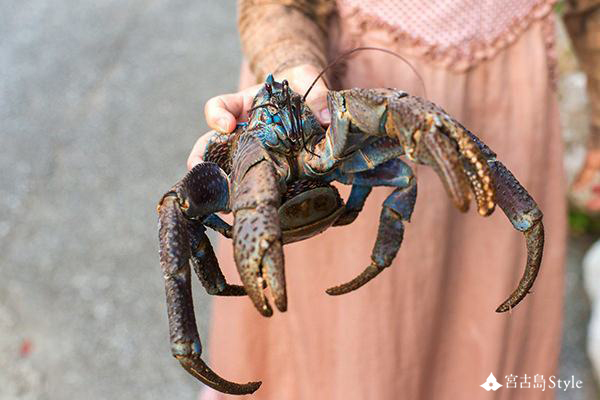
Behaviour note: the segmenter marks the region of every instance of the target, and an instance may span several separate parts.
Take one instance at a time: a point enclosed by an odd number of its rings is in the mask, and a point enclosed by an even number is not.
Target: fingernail
[[[227,132],[229,131],[228,126],[229,128],[229,122],[227,118],[221,118],[217,120],[217,125],[222,132]]]
[[[329,124],[331,120],[331,114],[328,108],[321,110],[320,113],[319,112],[321,122],[325,124]]]

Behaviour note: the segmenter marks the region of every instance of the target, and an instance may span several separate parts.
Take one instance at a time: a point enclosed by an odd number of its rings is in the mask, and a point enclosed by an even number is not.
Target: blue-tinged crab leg
[[[226,238],[231,239],[232,235],[232,227],[226,222],[216,214],[212,214],[205,218],[201,225],[208,227],[217,232],[221,234]]]
[[[204,216],[217,211],[226,209],[228,200],[228,184],[227,177],[215,163],[204,163],[196,166],[170,191],[164,195],[158,206],[159,222],[160,261],[165,281],[171,348],[172,353],[189,373],[207,385],[221,392],[233,394],[251,394],[259,388],[261,382],[252,382],[241,384],[228,381],[220,377],[205,364],[201,357],[202,348],[197,330],[193,306],[191,287],[190,257],[192,257],[192,244],[198,262],[207,265],[212,261],[210,255],[206,250],[210,245],[198,230],[188,230],[193,225],[188,218]],[[219,275],[213,270],[219,266],[214,262],[208,267],[213,269],[203,277],[209,281]],[[210,285],[224,288],[226,293],[228,285],[223,286],[211,281]],[[202,247],[206,251],[202,254],[198,253]],[[201,234],[193,239],[189,236]]]
[[[333,226],[341,226],[350,224],[354,221],[362,210],[367,199],[372,190],[372,186],[365,186],[353,184],[350,194],[344,208],[344,212],[340,216],[334,223]]]
[[[208,294],[212,295],[229,296],[244,296],[246,293],[243,286],[228,284],[222,272],[219,267],[217,259],[208,237],[205,232],[206,230],[204,225],[198,221],[188,220],[191,252],[190,261],[197,276]]]
[[[393,186],[398,187],[384,201],[381,213],[377,237],[372,253],[372,262],[362,273],[352,280],[344,284],[326,290],[329,295],[340,295],[358,289],[371,280],[386,268],[390,266],[400,247],[403,239],[404,229],[403,221],[409,222],[415,204],[417,191],[416,180],[409,166],[398,159],[392,159],[370,171],[362,172],[341,176],[338,180],[344,183],[350,183],[363,186]]]

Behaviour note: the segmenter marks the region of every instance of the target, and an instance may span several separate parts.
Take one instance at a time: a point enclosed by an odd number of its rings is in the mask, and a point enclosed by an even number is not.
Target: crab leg
[[[165,281],[171,348],[172,353],[189,373],[207,385],[221,392],[233,394],[251,394],[259,388],[261,382],[252,382],[240,384],[224,380],[208,367],[201,358],[202,347],[197,330],[192,299],[190,261],[192,254],[191,243],[198,264],[209,265],[210,271],[202,276],[208,283],[209,287],[223,288],[223,292],[236,289],[225,282],[218,282],[219,275],[222,277],[215,259],[211,261],[212,248],[209,253],[205,250],[211,245],[203,237],[204,232],[191,230],[192,235],[202,234],[194,238],[190,238],[190,221],[188,217],[206,215],[226,208],[228,197],[228,179],[216,164],[204,163],[197,166],[169,192],[161,200],[158,207],[159,223],[160,261]]]
[[[500,162],[496,160],[496,154],[478,138],[438,107],[419,98],[411,97],[406,99],[407,105],[421,104],[428,112],[424,126],[430,125],[429,135],[419,135],[419,131],[410,133],[411,137],[416,143],[415,155],[418,161],[432,165],[437,171],[458,208],[465,212],[468,207],[469,195],[464,182],[465,176],[470,183],[470,188],[475,197],[479,212],[483,216],[491,215],[497,203],[515,228],[524,233],[527,249],[527,260],[525,270],[517,288],[495,311],[504,312],[516,306],[529,292],[538,274],[542,257],[544,241],[544,231],[541,211],[533,199],[507,168]],[[393,114],[395,127],[390,130],[402,130],[398,116],[407,115],[406,107],[396,104],[394,109],[401,112]],[[420,126],[415,121],[413,126]]]
[[[372,186],[363,186],[355,184],[352,187],[351,192],[346,203],[343,214],[334,222],[333,226],[343,226],[352,223],[357,217],[362,210],[367,199],[372,190]]]
[[[239,139],[232,169],[233,194],[232,209],[234,216],[233,242],[235,261],[245,289],[258,311],[265,316],[271,316],[273,311],[266,298],[263,289],[264,282],[268,286],[278,309],[283,312],[287,309],[287,301],[282,243],[282,234],[279,222],[278,208],[280,203],[281,193],[272,163],[258,139],[249,131]]]
[[[209,295],[231,296],[242,296],[246,294],[243,286],[237,285],[232,285],[227,283],[223,274],[218,265],[218,261],[208,237],[205,232],[206,230],[204,225],[198,221],[188,220],[191,252],[190,260],[196,275]]]
[[[504,165],[497,161],[493,152],[475,136],[438,106],[424,99],[391,89],[353,89],[329,93],[328,102],[333,118],[325,140],[319,143],[317,150],[322,156],[307,160],[310,168],[317,173],[323,173],[340,164],[344,165],[349,154],[375,136],[395,138],[407,156],[418,163],[430,165],[440,177],[450,198],[460,211],[467,211],[471,197],[474,196],[480,215],[487,216],[493,212],[496,204],[500,206],[515,228],[525,234],[527,249],[527,262],[524,274],[517,288],[505,302],[497,308],[497,312],[504,312],[517,305],[528,293],[534,282],[540,267],[544,240],[542,214],[534,200]],[[356,154],[362,157],[362,147]]]
[[[358,289],[371,280],[386,268],[390,266],[400,247],[403,239],[404,229],[403,221],[409,222],[415,204],[417,191],[416,180],[409,166],[397,158],[380,165],[374,170],[339,176],[338,180],[344,183],[351,183],[357,186],[392,186],[397,187],[384,201],[381,213],[377,237],[372,253],[372,262],[362,273],[352,280],[344,284],[331,288],[326,291],[329,295],[340,295]]]
[[[508,311],[517,305],[529,292],[539,272],[544,246],[544,229],[542,221],[543,215],[535,201],[506,167],[496,159],[496,154],[476,136],[469,131],[463,128],[487,159],[487,163],[490,167],[493,185],[496,193],[496,201],[516,230],[523,232],[526,240],[527,256],[526,267],[518,286],[509,297],[495,310],[499,312]]]
[[[544,244],[544,229],[542,221],[543,214],[535,202],[507,168],[501,163],[497,161],[490,161],[496,194],[496,201],[516,229],[523,232],[526,240],[527,254],[526,267],[518,286],[510,296],[495,311],[500,312],[505,312],[516,306],[529,292],[538,274],[540,268]]]

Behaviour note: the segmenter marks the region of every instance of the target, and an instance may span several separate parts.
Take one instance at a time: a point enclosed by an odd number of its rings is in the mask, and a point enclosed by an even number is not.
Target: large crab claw
[[[246,292],[259,312],[265,316],[271,316],[273,311],[264,293],[265,285],[269,288],[277,308],[282,312],[287,310],[287,299],[285,283],[283,251],[282,246],[282,234],[279,222],[278,209],[281,197],[275,172],[271,162],[257,138],[249,132],[239,138],[232,168],[233,199],[231,208],[234,214],[233,239],[235,261]]]
[[[438,174],[449,196],[458,209],[464,212],[468,210],[470,199],[474,196],[480,215],[485,216],[492,214],[497,203],[517,230],[522,231],[526,237],[527,255],[526,268],[518,287],[496,311],[504,312],[515,306],[526,296],[533,284],[540,268],[544,239],[542,214],[534,200],[508,170],[497,160],[494,153],[476,137],[439,107],[427,100],[392,89],[353,89],[330,93],[327,99],[332,113],[332,122],[327,134],[327,140],[321,141],[317,153],[322,155],[308,160],[309,167],[316,172],[322,172],[337,166],[345,173],[370,169],[404,153],[415,162],[431,166]],[[360,287],[382,270],[367,269],[351,282],[360,282]],[[341,285],[353,289],[356,285]]]
[[[226,209],[228,200],[228,178],[215,163],[203,163],[195,167],[162,198],[158,206],[159,222],[160,261],[165,282],[171,346],[172,354],[190,374],[214,389],[225,393],[236,394],[251,394],[259,388],[261,382],[251,382],[240,384],[228,381],[220,377],[206,365],[201,358],[202,348],[196,325],[191,290],[191,263],[206,290],[212,294],[231,296],[243,295],[245,291],[241,287],[228,284],[220,270],[215,256],[202,223],[202,218],[211,213]]]

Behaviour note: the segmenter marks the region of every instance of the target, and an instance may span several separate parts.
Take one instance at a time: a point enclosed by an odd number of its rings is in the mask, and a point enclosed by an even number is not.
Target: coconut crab
[[[255,98],[248,123],[239,125],[231,135],[211,131],[203,162],[196,166],[161,198],[158,206],[159,222],[160,261],[165,281],[172,353],[189,373],[216,390],[232,394],[248,394],[258,389],[260,382],[241,384],[230,382],[217,375],[201,360],[201,347],[194,316],[190,281],[192,268],[209,294],[225,296],[248,295],[261,315],[270,316],[273,311],[263,292],[268,288],[278,309],[283,312],[287,307],[282,244],[309,238],[333,226],[350,224],[358,216],[373,186],[388,186],[396,188],[383,203],[378,232],[369,266],[351,281],[327,290],[329,295],[339,295],[358,289],[390,265],[402,243],[405,222],[409,221],[416,199],[416,180],[410,167],[398,157],[405,155],[414,162],[431,166],[440,177],[450,198],[459,210],[467,211],[472,196],[476,199],[479,215],[488,216],[498,204],[515,228],[524,233],[527,249],[526,268],[517,288],[495,311],[504,312],[516,306],[531,289],[540,267],[544,240],[542,213],[532,198],[491,149],[439,107],[426,100],[396,89],[354,89],[328,92],[328,105],[332,115],[331,126],[325,132],[300,96],[292,91],[286,81],[277,82],[270,75]],[[206,234],[206,226],[233,240],[235,262],[244,286],[227,284]],[[344,203],[331,182],[352,185],[351,193]],[[216,213],[232,211],[234,218],[233,227],[223,221]]]

